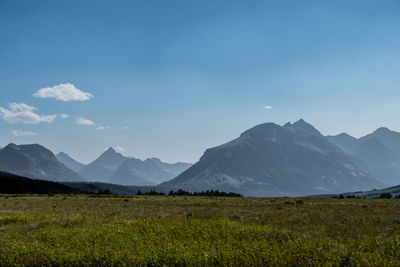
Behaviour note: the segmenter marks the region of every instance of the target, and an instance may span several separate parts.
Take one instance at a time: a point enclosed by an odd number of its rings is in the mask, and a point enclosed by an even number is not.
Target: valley
[[[157,266],[198,267],[219,266],[236,267],[293,266],[400,266],[400,75],[400,1],[334,1],[259,1],[154,1],[0,0],[0,266],[59,267]]]

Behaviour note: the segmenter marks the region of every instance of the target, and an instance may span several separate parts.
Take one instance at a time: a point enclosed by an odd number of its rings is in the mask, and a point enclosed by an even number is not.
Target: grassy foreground
[[[157,266],[163,265],[210,266],[218,265],[241,266],[289,265],[360,266],[400,266],[400,200],[392,199],[295,199],[190,197],[150,196],[116,197],[62,196],[0,196],[0,266],[28,265],[33,266],[84,266],[119,265],[136,266],[140,265]]]

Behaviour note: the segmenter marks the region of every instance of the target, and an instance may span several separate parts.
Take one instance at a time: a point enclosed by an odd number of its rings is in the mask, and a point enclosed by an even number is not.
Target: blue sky
[[[110,146],[119,146],[125,149],[124,154],[141,158],[156,156],[166,161],[196,161],[206,149],[233,139],[246,129],[263,122],[283,123],[303,118],[326,134],[335,134],[345,131],[355,136],[362,136],[381,126],[400,131],[400,74],[400,1],[186,1],[56,1],[22,1],[0,0],[0,106],[3,110],[0,122],[0,146],[9,143],[41,143],[55,152],[64,151],[82,162],[89,162]],[[63,101],[53,98],[33,97],[42,88],[55,88],[61,84],[68,85],[90,95],[87,99]],[[35,123],[4,117],[4,110],[11,111],[10,103],[24,104],[37,109],[30,111],[37,115]],[[94,125],[83,125],[76,123],[79,117],[91,120]],[[61,118],[60,114],[67,114],[69,118]]]

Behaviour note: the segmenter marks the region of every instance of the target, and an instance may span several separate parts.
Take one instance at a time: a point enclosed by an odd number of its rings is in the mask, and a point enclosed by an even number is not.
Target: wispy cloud
[[[65,119],[69,117],[69,115],[67,114],[60,114],[60,117],[63,119]]]
[[[9,103],[9,108],[7,109],[0,106],[0,115],[2,119],[10,123],[36,124],[38,124],[42,122],[47,123],[52,123],[56,119],[57,115],[40,115],[34,112],[38,108],[22,103],[14,103]]]
[[[89,93],[81,91],[82,90],[76,89],[74,85],[69,83],[64,83],[66,84],[61,84],[51,87],[49,87],[43,88],[37,91],[33,96],[39,98],[52,98],[58,100],[60,100],[65,102],[70,101],[84,101],[88,100],[93,97],[93,95]]]
[[[79,117],[76,119],[76,123],[80,125],[94,125],[95,123],[91,120],[81,117]]]
[[[29,131],[13,130],[11,130],[11,132],[14,137],[25,136],[31,136],[36,135],[36,133]]]
[[[130,128],[128,126],[124,126],[120,128],[123,130],[128,130]]]
[[[109,126],[100,126],[95,129],[101,131],[104,130],[111,130],[111,127]]]
[[[263,106],[264,109],[271,110],[273,107],[269,105],[267,105]]]
[[[124,153],[125,151],[125,149],[123,147],[119,146],[115,146],[114,148],[116,152],[120,153]]]

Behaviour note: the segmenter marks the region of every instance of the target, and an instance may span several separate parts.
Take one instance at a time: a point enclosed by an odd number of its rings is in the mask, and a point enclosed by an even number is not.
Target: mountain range
[[[391,186],[400,184],[400,133],[392,131],[387,128],[380,128],[372,133],[358,139],[344,133],[334,136],[329,136],[327,137],[332,143],[341,148],[344,153],[359,160],[358,165],[366,170],[387,185]]]
[[[182,162],[171,164],[162,162],[160,159],[154,158],[147,159],[143,161],[135,158],[132,158],[125,161],[115,172],[109,180],[109,182],[125,185],[156,185],[163,182],[167,181],[175,177],[190,167],[193,164],[185,163],[180,163]]]
[[[99,156],[96,160],[89,164],[85,165],[75,160],[66,153],[61,152],[56,155],[46,148],[38,144],[26,145],[18,145],[11,143],[0,150],[0,171],[4,171],[13,174],[34,179],[61,182],[98,182],[138,186],[155,185],[173,178],[191,166],[191,164],[185,163],[177,163],[171,164],[162,162],[160,159],[154,158],[143,160],[126,157],[110,148]]]
[[[199,191],[211,189],[218,189],[224,191],[231,191],[253,196],[296,196],[348,191],[365,190],[383,186],[384,185],[354,162],[352,158],[345,154],[342,150],[332,143],[311,125],[302,120],[300,120],[293,124],[289,123],[283,126],[272,123],[267,123],[256,126],[242,133],[239,138],[217,147],[208,149],[197,163],[177,177],[160,185],[161,188],[176,189],[180,188],[191,191]]]
[[[111,183],[115,184],[140,186],[147,185],[155,185],[171,179],[175,177],[191,166],[192,164],[179,162],[171,164],[163,162],[157,158],[152,158],[144,160],[126,157],[116,151],[111,147],[94,161],[82,168],[79,174],[90,181]]]
[[[193,165],[188,163],[166,163],[156,158],[142,160],[125,156],[110,147],[95,160],[87,165],[82,164],[63,152],[54,155],[51,151],[40,145],[22,145],[10,144],[0,150],[0,171],[35,179],[62,182],[69,186],[80,190],[95,191],[113,186],[116,192],[132,192],[142,185],[164,192],[181,189],[189,191],[219,190],[240,193],[247,196],[293,196],[331,194],[354,191],[363,191],[400,184],[400,134],[382,127],[372,133],[360,138],[355,138],[345,133],[334,136],[323,136],[315,127],[301,119],[294,123],[288,123],[282,126],[272,123],[260,124],[244,132],[236,139],[219,146],[206,150],[198,162]]]
[[[106,182],[110,179],[113,174],[128,158],[117,152],[111,147],[103,153],[95,160],[80,170],[79,174],[84,177],[90,181],[99,182]]]

